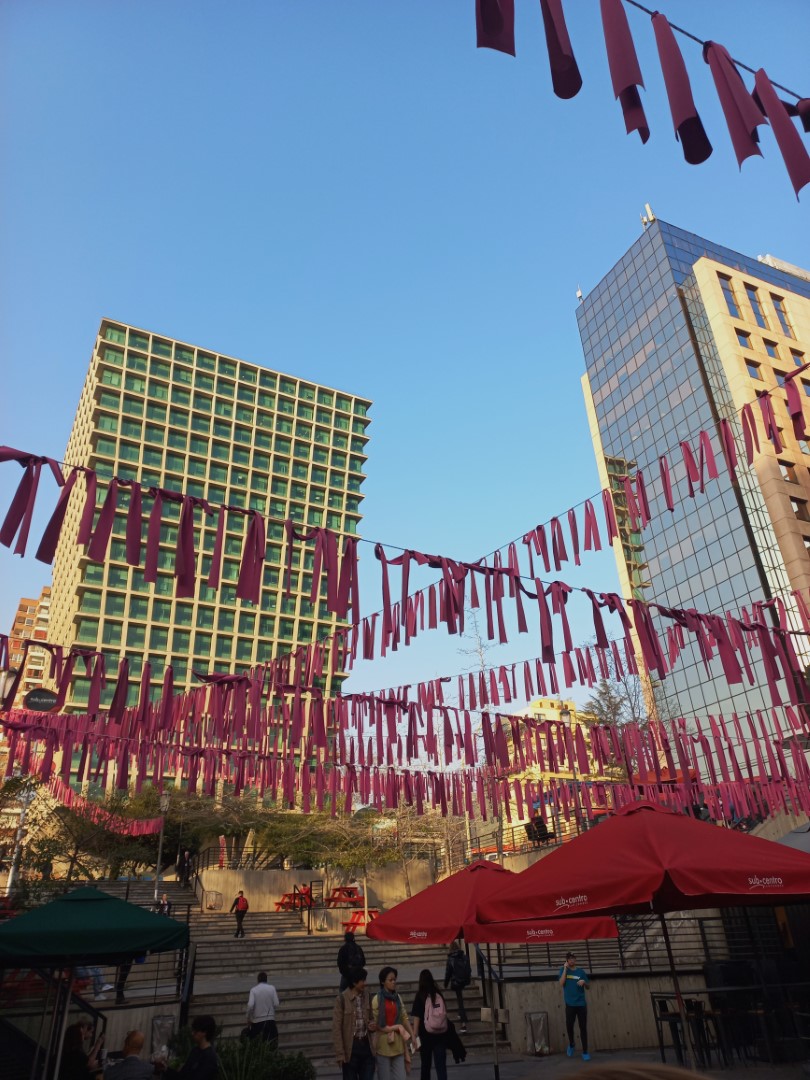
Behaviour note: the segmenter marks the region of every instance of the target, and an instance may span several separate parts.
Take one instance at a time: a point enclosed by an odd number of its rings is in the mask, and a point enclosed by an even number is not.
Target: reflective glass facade
[[[717,335],[718,318],[706,306],[706,290],[695,264],[706,258],[722,265],[710,271],[725,321],[734,321],[728,295],[755,332],[767,316],[780,334],[781,319],[768,295],[810,297],[810,282],[659,221],[654,221],[578,308],[578,320],[586,364],[585,396],[592,395],[594,439],[604,476],[612,478],[641,469],[646,479],[653,520],[642,534],[625,535],[619,573],[632,592],[646,601],[716,613],[738,613],[754,601],[785,594],[799,585],[788,574],[773,523],[772,503],[766,504],[760,477],[743,466],[735,487],[723,465],[717,423],[724,416],[737,428],[739,404],[729,378],[729,364],[738,364],[752,400],[755,396],[743,349]],[[764,687],[728,686],[716,659],[708,672],[696,651],[689,645],[656,695],[663,715],[728,714],[771,705]],[[688,499],[680,441],[688,441],[696,454],[699,431],[709,431],[719,467],[720,479],[709,481],[705,494]],[[748,310],[745,287],[722,279],[722,267],[765,284],[760,290],[761,310]],[[674,513],[666,509],[659,477],[659,455],[667,455],[676,492]]]

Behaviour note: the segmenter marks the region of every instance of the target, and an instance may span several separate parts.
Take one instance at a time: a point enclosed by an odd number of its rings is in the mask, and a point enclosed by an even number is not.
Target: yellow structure
[[[369,400],[105,318],[100,326],[65,454],[66,463],[95,469],[99,477],[98,506],[112,476],[140,481],[143,488],[160,487],[206,499],[214,507],[224,504],[259,511],[267,517],[267,553],[259,606],[236,600],[236,590],[246,519],[228,515],[219,590],[206,586],[217,518],[196,513],[197,589],[192,599],[175,599],[174,567],[179,505],[165,503],[156,585],[145,582],[143,568],[128,567],[125,558],[127,496],[123,487],[106,563],[93,563],[75,542],[85,493],[81,480],[71,503],[54,562],[51,637],[57,643],[104,651],[113,675],[120,655],[130,658],[130,704],[135,700],[143,662],[150,660],[153,696],[159,694],[166,662],[173,665],[176,693],[192,683],[192,669],[236,672],[333,633],[339,624],[322,601],[310,604],[312,546],[297,545],[290,596],[285,595],[283,556],[285,518],[302,529],[325,525],[339,534],[357,534],[365,473]],[[77,678],[68,707],[77,711],[87,699],[87,681]],[[144,495],[145,520],[153,501]]]

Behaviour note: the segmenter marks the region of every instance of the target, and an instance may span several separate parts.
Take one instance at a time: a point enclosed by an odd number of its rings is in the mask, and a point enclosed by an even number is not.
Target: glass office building
[[[655,219],[577,309],[586,366],[583,386],[602,483],[616,491],[622,536],[614,545],[624,595],[707,613],[738,615],[755,601],[781,596],[788,606],[792,627],[800,628],[790,590],[810,590],[810,445],[795,438],[781,387],[786,373],[810,359],[810,274],[769,257],[750,258]],[[665,681],[654,689],[661,715],[707,716],[770,706],[767,686],[727,685],[716,659],[708,674],[695,648],[689,643]],[[752,468],[746,467],[738,413],[761,389],[775,389],[774,406],[784,445],[779,455],[766,440]],[[705,493],[689,498],[680,443],[687,440],[696,455],[700,430],[710,433],[720,479],[708,481]],[[643,532],[631,532],[624,504],[621,479],[639,469],[645,474],[653,519]],[[740,465],[735,484],[724,466],[718,424],[728,418],[738,439]],[[666,508],[659,473],[659,455],[667,455],[676,492],[674,513]],[[805,639],[797,638],[804,663],[810,661]],[[805,394],[810,394],[810,379],[801,382]]]
[[[66,463],[94,468],[99,477],[98,506],[106,493],[106,479],[117,476],[207,499],[214,508],[224,504],[260,511],[267,516],[267,553],[259,606],[236,600],[236,589],[246,522],[241,515],[228,515],[219,590],[206,586],[218,516],[196,513],[197,589],[191,599],[175,599],[174,563],[180,505],[165,502],[156,585],[144,581],[143,565],[134,569],[125,562],[127,494],[122,488],[106,563],[91,562],[75,541],[85,493],[81,480],[71,503],[54,562],[51,641],[105,652],[108,672],[114,675],[121,655],[130,658],[130,702],[135,700],[144,660],[151,662],[153,696],[160,693],[165,663],[172,662],[177,693],[191,686],[192,670],[234,672],[332,634],[339,624],[323,602],[310,604],[312,546],[297,545],[290,596],[286,595],[282,562],[285,518],[304,528],[324,525],[340,534],[358,534],[365,469],[370,400],[107,319],[101,323],[65,455]],[[87,702],[87,683],[78,678],[69,705],[75,711]],[[151,509],[151,500],[144,496],[144,518]]]

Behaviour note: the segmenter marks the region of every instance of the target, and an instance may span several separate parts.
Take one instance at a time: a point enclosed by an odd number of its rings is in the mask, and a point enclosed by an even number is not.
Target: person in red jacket
[[[245,936],[243,925],[245,915],[249,909],[249,903],[241,889],[231,905],[230,912],[235,913],[236,923],[236,931],[234,935],[236,938]]]

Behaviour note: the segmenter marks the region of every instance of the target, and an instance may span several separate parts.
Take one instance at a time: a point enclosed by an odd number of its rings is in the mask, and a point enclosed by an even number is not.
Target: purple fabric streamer
[[[236,592],[238,598],[255,604],[259,603],[264,561],[266,553],[266,535],[264,517],[257,511],[253,511],[246,533]]]
[[[650,134],[638,89],[644,86],[632,37],[622,0],[600,0],[603,28],[614,95],[619,101],[623,112],[627,134],[638,131],[643,144],[647,142]]]
[[[709,41],[704,44],[703,53],[705,62],[709,65],[727,125],[739,167],[750,156],[760,155],[757,127],[767,121],[747,91],[742,78],[727,50],[719,44]]]
[[[77,545],[85,545],[89,543],[92,533],[92,528],[95,512],[97,484],[97,476],[94,470],[84,469],[86,494],[84,506],[77,533],[76,541]]]
[[[476,27],[478,48],[488,48],[515,56],[514,10],[514,0],[476,0]]]
[[[770,123],[783,158],[797,199],[800,191],[810,180],[810,158],[799,134],[792,122],[785,107],[778,97],[764,69],[760,68],[755,74],[755,87],[765,113]]]
[[[108,546],[117,507],[118,480],[114,477],[110,482],[105,500],[98,518],[94,532],[87,548],[87,555],[93,562],[105,562]]]
[[[582,78],[572,48],[566,24],[561,0],[540,0],[554,93],[561,99],[572,99],[582,87]]]
[[[0,462],[15,461],[23,468],[24,472],[0,530],[0,543],[9,548],[17,535],[14,553],[23,556],[26,548],[41,471],[42,465],[47,463],[60,487],[65,483],[61,470],[55,460],[45,457],[39,457],[5,446],[0,446]]]
[[[81,467],[74,467],[60,492],[57,504],[45,529],[35,556],[37,560],[47,564],[52,564],[66,513],[71,493],[75,485]]]
[[[680,141],[686,162],[695,165],[704,162],[712,153],[712,147],[694,103],[688,73],[675,37],[667,18],[657,11],[651,18],[676,137]]]

